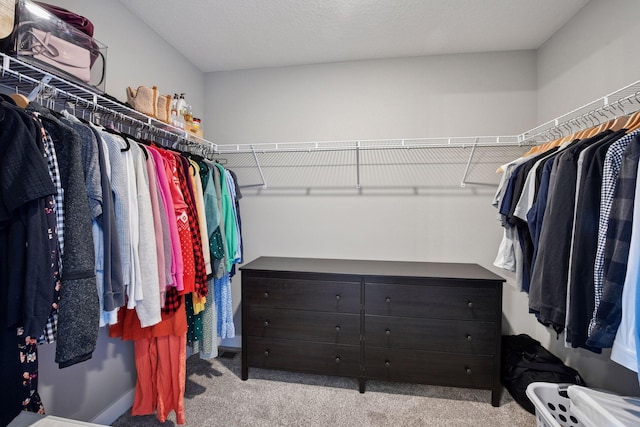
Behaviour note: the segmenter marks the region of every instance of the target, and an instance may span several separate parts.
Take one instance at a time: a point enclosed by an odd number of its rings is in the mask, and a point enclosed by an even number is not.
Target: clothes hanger
[[[138,142],[138,145],[142,152],[145,157],[145,160],[148,160],[149,158],[149,153],[148,153],[146,145],[140,142]]]
[[[120,136],[124,141],[126,143],[126,147],[120,149],[121,152],[125,152],[130,150],[131,146],[129,140],[126,135],[117,130],[111,128],[105,127],[103,130],[106,132],[116,135]]]
[[[586,114],[582,114],[584,115],[579,116],[572,121],[577,125],[575,126],[577,126],[583,130],[578,131],[578,133],[576,137],[578,139],[582,139],[587,138],[590,133],[592,129],[591,123],[587,122],[586,118]]]
[[[555,133],[559,131],[555,127],[543,132],[548,135],[551,140],[538,145],[531,148],[528,152],[523,155],[525,157],[535,154],[540,154],[549,150],[559,145],[559,142],[562,137],[562,133]]]
[[[610,111],[608,106],[603,106],[599,112],[599,114],[605,118],[606,120],[599,125],[595,130],[591,136],[595,135],[604,131],[608,129],[611,125],[615,119],[615,114]],[[611,118],[605,114],[605,112],[610,113],[612,113],[614,117]]]
[[[9,96],[15,103],[19,108],[24,109],[29,105],[29,99],[25,96],[19,93],[13,93],[15,94],[10,94]]]
[[[584,118],[584,122],[588,127],[584,130],[583,138],[587,138],[592,136],[596,134],[596,131],[601,122],[595,120],[595,116],[596,110],[592,110],[587,113],[583,116]],[[589,123],[586,123],[588,119]]]
[[[628,120],[625,124],[624,128],[628,129],[629,133],[636,130],[640,125],[640,110],[636,111],[630,115]],[[640,103],[640,100],[638,99],[638,95],[640,92],[636,92],[635,95],[636,103]]]
[[[7,97],[11,99],[12,100],[10,102],[14,103],[18,108],[24,109],[28,106],[30,101],[29,101],[28,97],[20,93],[17,84],[15,87],[15,93],[8,94]],[[22,81],[22,77],[20,74],[19,79],[19,83],[23,82]]]

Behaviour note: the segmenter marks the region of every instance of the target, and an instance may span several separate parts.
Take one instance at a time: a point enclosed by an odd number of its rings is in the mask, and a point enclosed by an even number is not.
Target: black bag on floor
[[[511,395],[524,409],[533,414],[535,413],[535,407],[526,395],[526,387],[533,382],[566,383],[586,386],[585,382],[576,370],[565,365],[561,360],[546,349],[537,341],[525,334],[502,336],[502,353],[501,382]]]

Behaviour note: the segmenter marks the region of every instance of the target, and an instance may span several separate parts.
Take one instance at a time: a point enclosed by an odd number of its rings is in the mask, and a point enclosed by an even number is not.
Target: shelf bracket
[[[52,76],[48,74],[44,74],[41,80],[40,79],[40,84],[36,85],[26,98],[28,98],[30,102],[35,100],[38,95],[47,84],[52,80]]]
[[[261,178],[262,184],[261,184],[263,189],[267,189],[267,185],[260,163],[253,145],[252,144],[251,148],[253,156]]]
[[[360,177],[360,141],[357,141],[356,144],[355,154],[356,156],[356,189],[360,189],[361,188]]]
[[[466,183],[467,176],[472,162],[477,145],[478,141],[477,137],[472,147],[472,149],[462,178],[460,186],[463,188],[465,187]]]

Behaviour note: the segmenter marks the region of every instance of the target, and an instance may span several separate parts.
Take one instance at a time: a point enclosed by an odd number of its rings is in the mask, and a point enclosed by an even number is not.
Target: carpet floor
[[[187,361],[187,376],[184,401],[187,427],[263,427],[281,426],[330,427],[380,427],[384,426],[403,427],[445,427],[482,426],[499,427],[536,426],[535,417],[524,410],[514,401],[505,389],[502,394],[500,407],[490,405],[490,391],[413,384],[393,383],[371,380],[366,382],[366,393],[358,393],[358,383],[355,379],[250,368],[248,381],[240,380],[241,358],[240,354],[226,352],[226,357],[204,360],[193,354]],[[111,425],[118,427],[175,426],[175,413],[171,413],[167,421],[160,423],[154,415],[132,417],[129,410]]]

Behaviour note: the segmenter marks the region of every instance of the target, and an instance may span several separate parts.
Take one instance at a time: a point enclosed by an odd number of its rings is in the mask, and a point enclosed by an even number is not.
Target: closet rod
[[[261,153],[278,152],[302,152],[360,150],[416,149],[433,148],[502,147],[532,145],[530,141],[519,141],[519,136],[484,136],[462,137],[446,137],[399,139],[353,140],[331,141],[299,142],[260,143],[252,144],[216,144],[216,154],[250,153],[255,152]]]
[[[99,94],[94,89],[70,82],[30,64],[0,52],[2,67],[0,78],[1,85],[11,91],[25,95],[32,101],[39,97],[45,99],[52,96],[56,98],[60,96],[71,102],[73,106],[88,114],[99,112],[105,114],[122,122],[127,122],[140,127],[146,132],[161,134],[166,141],[182,143],[192,147],[196,144],[201,144],[203,152],[214,153],[216,144],[193,135],[182,129],[177,128],[141,113],[120,103]]]
[[[285,142],[233,144],[216,144],[216,152],[220,154],[227,154],[257,152],[264,153],[285,151],[301,152],[382,149],[422,148],[471,147],[494,147],[524,145],[528,146],[546,142],[589,127],[596,125],[625,114],[630,114],[640,109],[640,80],[639,80],[560,116],[534,128],[514,136],[449,137],[373,140],[319,141]],[[634,108],[628,112],[632,105]]]
[[[588,128],[618,117],[632,113],[640,109],[640,80],[639,80],[624,87],[553,119],[523,133],[519,136],[519,140],[525,142],[530,141],[538,143],[551,141]],[[628,104],[625,109],[625,103]]]

